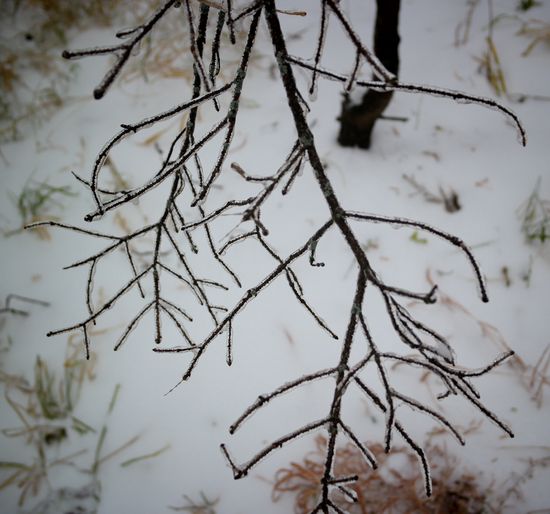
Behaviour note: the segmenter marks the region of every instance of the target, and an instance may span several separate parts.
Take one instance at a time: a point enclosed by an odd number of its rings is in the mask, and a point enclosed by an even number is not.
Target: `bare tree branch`
[[[358,476],[334,476],[334,462],[338,439],[345,435],[360,451],[367,462],[375,469],[375,459],[356,431],[343,420],[342,405],[351,383],[356,384],[371,403],[385,415],[385,451],[390,452],[393,435],[401,436],[419,459],[428,497],[432,488],[429,465],[421,445],[412,438],[399,417],[404,406],[429,416],[455,436],[461,445],[466,442],[449,417],[410,394],[402,394],[394,384],[393,370],[399,366],[415,367],[438,378],[445,391],[437,397],[440,402],[449,395],[463,398],[511,437],[513,431],[483,403],[474,379],[491,371],[514,353],[506,352],[490,363],[471,369],[460,366],[450,341],[425,322],[421,322],[400,303],[404,298],[418,300],[429,306],[437,302],[437,285],[426,292],[415,292],[384,280],[374,268],[355,231],[357,220],[397,227],[409,227],[429,233],[461,251],[472,267],[482,301],[489,301],[479,263],[463,240],[423,222],[346,210],[326,171],[307,116],[310,109],[295,79],[293,65],[311,72],[310,95],[314,95],[318,80],[329,79],[342,83],[345,93],[357,86],[383,92],[396,91],[431,95],[492,108],[504,114],[516,127],[522,145],[526,143],[525,129],[513,111],[492,99],[446,89],[398,81],[360,39],[338,0],[321,0],[318,33],[312,63],[289,55],[279,16],[299,13],[278,10],[275,0],[255,0],[237,9],[232,1],[186,0],[178,12],[179,1],[166,1],[144,24],[116,34],[123,42],[119,44],[64,53],[67,58],[114,54],[116,60],[93,93],[98,99],[107,91],[139,44],[164,16],[184,16],[189,36],[193,75],[190,97],[178,105],[132,124],[125,124],[98,152],[88,180],[74,175],[90,192],[96,207],[83,218],[90,223],[130,205],[162,184],[166,185],[155,220],[119,236],[54,221],[34,223],[26,228],[49,226],[69,230],[79,235],[108,241],[102,249],[67,266],[71,268],[88,265],[85,293],[87,315],[82,321],[48,333],[49,337],[79,329],[83,333],[85,352],[89,355],[91,326],[135,286],[143,303],[127,324],[113,347],[118,351],[145,316],[151,311],[154,325],[154,353],[190,354],[181,379],[170,391],[189,380],[208,348],[222,334],[227,366],[233,364],[236,325],[246,306],[280,277],[285,279],[294,298],[331,338],[341,340],[336,364],[303,375],[255,399],[229,428],[231,436],[258,411],[286,392],[291,392],[314,381],[329,378],[334,379],[326,416],[308,423],[272,441],[242,465],[236,464],[224,443],[220,446],[236,478],[241,478],[273,452],[301,436],[322,428],[328,435],[322,476],[319,482],[320,497],[312,513],[344,513],[330,494],[338,490],[351,502],[356,498],[347,485],[357,480]],[[227,160],[238,121],[244,84],[250,70],[261,15],[265,20],[294,130],[292,149],[265,175],[258,175],[235,162],[228,166]],[[296,271],[295,261],[307,253],[310,265],[320,273],[325,263],[317,260],[317,251],[323,237],[334,225],[353,258],[356,272],[355,288],[350,294],[350,310],[344,330],[333,330],[313,309]],[[274,193],[280,190],[283,200],[296,182],[302,169],[308,169],[325,201],[329,220],[284,258],[269,237],[269,224],[261,217],[273,203]],[[185,112],[186,124],[167,140],[160,167],[148,171],[145,181],[136,187],[107,188],[100,184],[100,174],[112,150],[130,136]],[[225,259],[227,251],[244,241],[257,246],[274,260],[273,268],[234,302],[223,300],[231,289],[214,275],[194,270],[194,254],[200,253],[202,263],[209,261],[229,275],[239,288],[242,283]],[[123,251],[131,276],[101,308],[94,305],[94,287],[98,266],[116,250]],[[330,17],[338,19],[353,58],[350,74],[339,74],[322,68]],[[383,351],[369,328],[367,290],[381,294],[390,329],[398,338],[393,351]],[[228,197],[213,205],[209,196],[222,185],[227,167],[258,190],[250,196],[231,190]],[[220,243],[217,223],[231,209],[237,209],[240,222]],[[168,300],[165,288],[168,281],[183,284],[195,298],[176,302]],[[221,47],[225,31],[239,56],[233,64],[226,62]],[[362,81],[358,72],[366,61],[380,80]],[[174,326],[179,335],[174,344],[164,345],[166,321]],[[196,310],[207,318],[207,327],[189,331]],[[226,85],[215,87],[221,71],[234,78]],[[216,109],[215,118],[200,115],[211,101]],[[244,45],[236,45],[242,29],[246,35]],[[204,164],[212,161],[207,154],[216,156],[210,170]],[[361,349],[352,351],[353,345],[362,344]],[[213,11],[216,21],[208,23]]]

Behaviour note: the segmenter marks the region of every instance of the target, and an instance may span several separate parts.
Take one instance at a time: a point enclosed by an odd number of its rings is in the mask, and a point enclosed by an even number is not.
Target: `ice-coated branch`
[[[118,32],[117,37],[121,39],[129,38],[126,42],[116,45],[91,48],[74,51],[63,51],[63,57],[71,60],[90,56],[105,55],[112,54],[116,56],[116,60],[114,64],[107,72],[100,83],[94,90],[94,98],[101,99],[118,75],[131,55],[133,51],[167,12],[170,8],[179,6],[179,1],[175,0],[168,0],[151,16],[147,22],[134,28]]]
[[[333,339],[338,339],[337,335],[315,311],[309,304],[304,297],[303,290],[301,285],[293,270],[289,267],[285,269],[285,274],[290,288],[297,300],[323,329],[330,334]],[[256,236],[262,246],[270,255],[280,263],[284,262],[268,244],[263,237],[261,230],[257,227]]]
[[[59,329],[50,331],[46,334],[49,337],[72,331],[84,327],[89,323],[95,320],[104,312],[109,309],[128,291],[143,277],[151,271],[154,267],[150,266],[133,278],[107,301],[100,309],[94,312],[87,318],[81,322]]]
[[[388,453],[391,448],[392,431],[394,427],[395,419],[395,411],[396,411],[388,375],[384,365],[379,351],[370,333],[365,321],[362,312],[359,316],[359,320],[367,342],[374,356],[374,360],[381,380],[384,391],[387,404],[386,419],[385,444],[385,452]]]
[[[259,10],[253,15],[245,48],[242,55],[241,62],[234,81],[235,85],[231,101],[227,118],[227,130],[218,159],[214,168],[206,182],[193,201],[191,205],[196,205],[204,200],[209,192],[212,185],[221,172],[230,146],[234,131],[242,89],[246,75],[250,56],[255,39],[256,33],[261,11]],[[230,0],[228,0],[228,24],[231,19],[231,14]],[[230,27],[234,27],[231,22]]]
[[[296,388],[304,384],[323,378],[329,377],[336,373],[337,368],[323,370],[310,374],[305,375],[293,381],[284,384],[275,390],[267,394],[259,395],[256,401],[244,411],[242,415],[230,426],[229,430],[230,434],[234,434],[246,419],[273,399],[292,389]]]
[[[98,187],[99,174],[113,148],[123,141],[128,136],[134,134],[143,129],[147,128],[172,117],[178,114],[196,107],[211,99],[215,98],[231,88],[232,84],[231,82],[213,91],[210,91],[203,95],[181,104],[161,113],[147,118],[137,123],[122,125],[122,130],[113,137],[101,150],[95,160],[90,183],[78,178],[89,186],[91,190],[100,213],[103,205],[98,194],[102,192]],[[131,193],[128,191],[109,191],[108,194],[113,195],[121,195],[123,199]],[[165,162],[163,168],[168,164],[172,149],[171,149]]]
[[[396,226],[411,226],[435,235],[447,241],[454,246],[458,247],[467,257],[473,269],[479,289],[481,298],[484,303],[489,301],[484,279],[481,273],[479,265],[468,246],[458,237],[447,233],[422,222],[402,218],[382,216],[349,211],[345,213],[349,219],[354,219],[376,223],[384,223]]]
[[[198,362],[207,348],[212,342],[233,320],[244,308],[249,302],[257,297],[259,293],[269,285],[287,269],[291,263],[305,253],[309,247],[312,239],[321,237],[333,224],[332,219],[317,230],[313,236],[307,240],[305,244],[293,252],[262,280],[253,287],[248,290],[236,304],[226,315],[223,320],[219,321],[209,335],[199,344],[191,362],[182,378],[175,387],[188,380],[191,376]],[[167,348],[165,349],[153,348],[154,352],[180,352],[181,348]]]
[[[520,143],[525,146],[527,142],[527,138],[526,131],[518,116],[510,109],[499,102],[493,99],[477,95],[470,94],[460,91],[427,85],[406,83],[395,80],[390,82],[357,80],[355,84],[359,86],[369,88],[381,92],[388,92],[393,91],[420,94],[426,94],[431,96],[451,99],[458,103],[479,105],[496,110],[504,114],[513,124],[516,128]],[[349,82],[350,77],[340,74],[312,65],[297,57],[288,55],[288,62],[323,76],[329,79],[345,83]]]
[[[432,489],[429,465],[421,444],[410,435],[400,416],[402,407],[433,418],[462,444],[466,443],[450,414],[415,397],[414,391],[401,392],[394,382],[395,369],[403,365],[435,376],[445,391],[436,398],[441,402],[450,394],[467,402],[512,437],[512,429],[485,405],[473,382],[513,355],[509,352],[499,356],[492,362],[472,369],[461,367],[450,341],[427,322],[420,322],[400,301],[417,300],[428,306],[437,302],[437,284],[428,291],[414,292],[378,274],[355,232],[358,221],[422,230],[459,249],[470,263],[483,302],[489,299],[479,264],[464,240],[423,222],[348,210],[328,176],[308,118],[309,108],[293,74],[296,66],[312,73],[307,89],[313,97],[319,79],[340,81],[347,93],[356,85],[381,92],[396,91],[430,95],[492,108],[504,114],[516,126],[522,145],[526,142],[525,130],[515,113],[494,100],[443,88],[401,82],[386,69],[353,28],[342,3],[335,0],[320,0],[319,24],[312,62],[289,55],[280,16],[294,13],[277,9],[276,0],[256,0],[237,7],[233,1],[184,0],[178,14],[183,16],[188,35],[193,74],[189,97],[167,110],[134,123],[126,123],[98,152],[88,180],[74,175],[90,192],[96,207],[83,218],[90,223],[130,206],[163,183],[154,220],[118,236],[54,221],[34,223],[27,228],[47,225],[105,241],[103,248],[67,266],[71,268],[88,265],[85,289],[86,314],[82,321],[48,333],[52,335],[82,330],[87,356],[91,337],[90,325],[96,325],[107,311],[135,287],[141,302],[113,346],[118,351],[145,317],[153,318],[153,353],[182,354],[187,361],[180,380],[171,390],[190,379],[208,349],[217,341],[224,346],[224,361],[230,366],[234,360],[235,329],[246,307],[279,278],[286,280],[290,292],[307,315],[340,346],[337,361],[317,371],[312,371],[256,397],[228,429],[231,436],[259,410],[269,408],[273,400],[319,380],[331,382],[325,415],[273,440],[243,464],[237,464],[224,443],[220,447],[236,479],[241,478],[272,453],[301,436],[317,430],[326,430],[327,442],[315,506],[310,514],[345,513],[332,494],[339,491],[351,502],[356,498],[349,486],[358,476],[335,476],[335,456],[340,438],[349,439],[373,469],[377,465],[367,442],[373,437],[345,421],[343,404],[353,383],[384,416],[384,450],[389,453],[393,437],[401,437],[419,459],[428,497]],[[271,46],[293,128],[291,149],[260,174],[238,159],[228,164],[234,133],[240,129],[243,88],[252,66],[255,41],[262,35],[258,29],[262,16],[266,22]],[[326,264],[316,258],[323,250],[325,234],[333,227],[353,258],[356,276],[355,287],[349,293],[349,314],[342,328],[330,327],[313,308],[316,298],[307,298],[295,262],[305,254],[311,266],[306,273],[321,273]],[[325,203],[327,221],[285,257],[270,239],[269,224],[260,215],[274,203],[275,193],[280,193],[283,202],[304,169],[312,174],[315,187]],[[147,172],[145,181],[135,187],[106,188],[99,179],[113,149],[141,130],[150,129],[185,112],[187,121],[159,150],[161,164]],[[216,276],[194,269],[194,254],[200,253],[201,264],[210,260],[240,287],[244,284],[230,266],[234,247],[256,245],[272,261],[272,270],[244,290],[235,302],[222,300],[232,289]],[[144,24],[118,33],[121,44],[64,53],[69,58],[111,54],[117,58],[93,94],[98,98],[106,92],[140,42],[179,1],[167,1]],[[93,296],[99,265],[114,252],[123,252],[129,274],[105,304],[96,307]],[[347,76],[322,68],[330,19],[341,25],[353,59]],[[369,327],[370,293],[381,295],[389,330],[397,341],[394,349],[383,351],[384,343]],[[224,172],[235,173],[255,191],[251,195],[226,188]],[[229,210],[237,210],[238,226],[220,241],[219,222]],[[167,283],[183,284],[193,297],[175,302],[166,292]],[[227,63],[221,46],[227,35],[239,57]],[[367,62],[378,80],[363,81],[359,74],[362,65]],[[188,330],[198,310],[209,322],[193,331]],[[176,344],[164,345],[167,323],[177,335]],[[221,86],[215,84],[222,71],[233,79]],[[212,201],[221,186],[230,197]],[[202,116],[204,107],[212,102],[216,112]],[[241,33],[245,41],[237,45]]]
[[[239,479],[245,477],[251,468],[252,468],[271,453],[297,438],[305,434],[313,431],[325,425],[329,421],[326,419],[322,419],[317,421],[309,423],[294,431],[279,438],[259,452],[246,463],[240,466],[236,465],[230,455],[225,445],[221,443],[220,447],[232,469],[235,479]]]
[[[357,52],[363,55],[372,68],[373,72],[379,77],[385,81],[390,83],[396,80],[395,75],[388,71],[374,53],[368,49],[352,28],[347,18],[342,11],[337,0],[326,0],[327,3],[341,23],[348,35],[350,40],[355,46]]]
[[[328,10],[327,1],[323,0],[321,3],[321,17],[319,30],[319,34],[317,42],[315,55],[314,59],[315,67],[319,67],[321,59],[326,38],[326,34],[328,26],[328,16],[329,12]],[[310,96],[314,94],[316,90],[317,80],[318,75],[316,71],[313,71],[311,79],[311,84],[309,90]]]
[[[228,124],[229,120],[225,118],[213,126],[209,132],[208,132],[183,155],[179,157],[174,161],[162,166],[162,167],[150,180],[138,187],[119,195],[115,198],[101,204],[99,208],[91,213],[87,214],[84,219],[89,222],[100,218],[107,212],[130,202],[136,199],[155,188],[172,175],[179,172],[180,170],[190,158],[195,156],[202,148]]]

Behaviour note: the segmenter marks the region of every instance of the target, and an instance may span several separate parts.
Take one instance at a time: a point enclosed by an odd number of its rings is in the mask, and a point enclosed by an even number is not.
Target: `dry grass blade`
[[[532,40],[522,53],[522,56],[526,57],[540,44],[550,45],[550,22],[536,19],[530,20],[523,23],[522,26],[518,32],[518,35],[524,36]]]
[[[187,512],[191,514],[216,514],[215,506],[219,503],[219,499],[210,500],[203,492],[200,492],[200,501],[195,501],[191,499],[188,495],[184,495],[184,499],[186,500],[186,504],[181,506],[170,506],[169,508],[174,511],[179,512]]]
[[[12,202],[16,205],[21,221],[21,224],[19,228],[5,232],[4,236],[10,236],[22,232],[26,225],[40,221],[51,215],[53,209],[59,209],[63,207],[62,198],[77,196],[68,186],[52,186],[47,181],[41,182],[29,180],[18,195],[11,195]],[[45,227],[41,227],[36,232],[41,239],[50,239],[49,233]]]
[[[141,461],[146,460],[157,457],[169,449],[172,445],[168,444],[159,449],[159,450],[132,458],[125,461],[120,464],[121,467],[126,467]]]
[[[525,239],[528,243],[545,243],[550,237],[550,199],[541,197],[541,191],[542,179],[539,177],[532,192],[524,202],[519,207],[516,212],[521,224],[521,230],[524,235]]]
[[[32,497],[44,496],[30,512],[96,512],[101,496],[99,484],[99,472],[102,464],[118,455],[138,441],[139,436],[135,436],[105,455],[104,449],[108,432],[107,422],[115,407],[120,391],[120,384],[116,385],[107,409],[107,420],[98,431],[91,425],[74,415],[84,385],[95,379],[96,354],[92,353],[89,360],[85,359],[81,350],[83,341],[81,334],[72,334],[69,338],[61,372],[56,372],[45,360],[38,356],[35,363],[33,380],[29,381],[23,376],[8,373],[0,368],[0,381],[4,386],[4,395],[8,406],[19,420],[19,426],[1,430],[2,436],[18,439],[19,444],[27,445],[30,455],[29,462],[3,459],[0,463],[0,491],[14,486],[19,489],[18,505],[22,507]],[[72,468],[86,475],[86,484],[78,488],[64,487],[52,488],[51,484],[57,482],[58,476],[53,470],[63,466]],[[68,453],[59,451],[85,435],[84,442],[95,439],[96,444],[91,466],[82,466],[82,457],[90,452],[84,449]],[[16,301],[29,305],[35,304],[47,306],[46,302],[17,295],[9,295],[6,299],[4,312],[11,313],[14,309],[11,304]],[[137,462],[155,457],[167,450],[166,446],[160,450],[128,460],[121,465],[125,467]],[[97,336],[107,331],[92,329],[91,333]],[[20,509],[20,514],[29,514]]]
[[[412,175],[403,174],[402,178],[411,185],[417,194],[421,195],[424,200],[429,203],[433,203],[442,204],[446,212],[451,213],[458,212],[461,208],[459,196],[457,192],[453,188],[449,188],[448,192],[446,191],[440,186],[437,193],[432,192]]]

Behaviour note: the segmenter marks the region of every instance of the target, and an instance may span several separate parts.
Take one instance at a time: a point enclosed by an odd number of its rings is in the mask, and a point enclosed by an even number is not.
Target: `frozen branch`
[[[143,302],[123,330],[113,348],[118,351],[145,316],[152,312],[154,331],[153,352],[190,354],[181,379],[171,390],[189,380],[208,348],[222,333],[227,366],[233,364],[234,330],[246,306],[280,277],[285,279],[293,295],[307,314],[333,339],[339,339],[339,355],[334,365],[301,376],[257,397],[228,429],[232,436],[255,413],[282,395],[321,379],[333,379],[326,415],[272,441],[242,465],[236,464],[224,443],[220,447],[236,479],[244,477],[264,458],[302,435],[323,429],[328,434],[318,502],[310,514],[344,513],[331,497],[332,491],[339,491],[351,502],[356,498],[348,486],[359,478],[335,476],[334,464],[338,438],[344,436],[356,446],[369,466],[376,467],[374,457],[357,432],[343,421],[342,404],[352,383],[357,385],[368,400],[385,415],[384,446],[388,453],[396,433],[419,458],[428,497],[432,487],[429,466],[424,449],[410,435],[399,417],[404,406],[436,420],[462,444],[466,442],[449,417],[410,394],[404,395],[393,383],[393,369],[399,366],[415,367],[438,378],[445,390],[437,399],[452,395],[462,398],[512,437],[512,430],[483,403],[474,379],[488,373],[512,355],[512,351],[499,356],[493,362],[470,369],[461,367],[448,339],[426,323],[419,321],[399,302],[409,298],[430,305],[437,301],[437,285],[426,292],[414,292],[379,277],[356,233],[355,221],[418,229],[438,237],[463,252],[471,266],[483,302],[489,301],[479,264],[464,240],[420,221],[349,211],[335,190],[324,165],[307,116],[309,108],[295,79],[293,65],[312,72],[308,90],[313,97],[319,79],[340,81],[347,93],[356,85],[380,92],[398,91],[442,97],[461,103],[472,103],[497,110],[515,125],[522,145],[526,142],[525,130],[515,113],[494,100],[456,91],[398,81],[358,36],[338,0],[320,0],[319,28],[312,63],[289,55],[280,20],[282,14],[302,14],[278,10],[274,0],[257,0],[236,8],[232,1],[184,0],[181,11],[187,25],[193,74],[190,98],[160,113],[131,124],[125,124],[98,152],[88,180],[74,175],[90,192],[96,207],[83,218],[91,223],[134,202],[162,184],[169,186],[158,203],[160,214],[154,221],[120,236],[52,221],[35,223],[27,227],[49,226],[108,241],[102,249],[67,266],[71,268],[88,265],[85,292],[87,315],[83,321],[49,332],[49,336],[81,329],[88,356],[92,324],[98,323],[103,314],[136,286]],[[293,126],[293,146],[264,176],[227,161],[238,122],[244,84],[247,78],[262,15],[266,22],[274,56]],[[315,312],[292,265],[306,253],[310,265],[320,271],[324,264],[316,259],[320,240],[334,226],[354,260],[356,283],[350,295],[349,315],[343,331],[333,329]],[[326,203],[328,221],[284,258],[269,238],[269,225],[260,214],[273,205],[274,191],[280,191],[284,200],[305,166]],[[127,138],[185,112],[187,123],[168,139],[165,153],[159,149],[161,166],[150,170],[145,181],[136,187],[100,188],[100,175],[113,149]],[[223,281],[193,269],[191,256],[201,251],[201,262],[210,261],[228,274],[239,288],[242,283],[225,259],[228,250],[245,241],[262,249],[274,262],[272,270],[241,294],[234,304],[218,298],[232,290]],[[179,1],[167,1],[144,24],[118,33],[120,44],[64,53],[67,58],[113,54],[116,60],[93,93],[98,98],[104,95],[142,40]],[[123,251],[131,276],[104,305],[96,309],[93,297],[97,267],[115,251]],[[339,21],[350,49],[354,65],[347,76],[321,68],[330,19]],[[370,290],[381,295],[390,329],[398,338],[395,350],[382,352],[369,328],[367,294]],[[230,198],[212,205],[209,194],[221,185],[227,167],[258,190],[250,196],[229,190]],[[164,288],[168,280],[184,284],[195,296],[189,304],[167,300]],[[238,234],[218,240],[219,219],[235,208],[240,216]],[[230,69],[220,49],[225,31],[239,56]],[[162,345],[164,321],[175,326],[180,344]],[[203,313],[209,324],[190,333],[188,326],[195,318],[195,309]],[[367,62],[378,80],[360,81],[359,70]],[[201,117],[202,109],[213,101],[217,117]],[[215,84],[222,70],[233,79],[222,87]],[[245,38],[242,46],[236,45],[242,27]],[[362,344],[358,361],[352,345]],[[212,11],[216,21],[208,23]],[[221,100],[227,92],[227,105]],[[141,252],[136,247],[147,245]]]
[[[98,86],[94,90],[94,98],[101,99],[118,75],[133,52],[138,46],[142,40],[154,27],[170,8],[179,6],[178,0],[169,0],[162,5],[145,23],[134,28],[118,32],[117,37],[121,39],[129,38],[127,42],[115,45],[91,48],[75,51],[63,51],[63,58],[74,60],[83,57],[112,54],[116,56],[115,64],[109,69]]]
[[[425,85],[406,83],[395,81],[388,82],[359,80],[354,83],[359,86],[369,88],[381,92],[397,91],[398,92],[427,94],[431,96],[451,99],[462,104],[475,104],[490,108],[501,112],[511,121],[516,128],[519,140],[523,147],[527,142],[526,131],[518,116],[510,109],[493,99],[476,95],[469,94],[460,91]],[[323,76],[329,79],[345,83],[349,81],[349,77],[312,65],[299,58],[292,56],[288,56],[288,62]]]

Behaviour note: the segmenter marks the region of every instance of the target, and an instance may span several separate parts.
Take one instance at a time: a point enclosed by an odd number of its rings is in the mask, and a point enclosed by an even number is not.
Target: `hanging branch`
[[[378,58],[373,52],[369,50],[359,37],[354,31],[349,22],[341,10],[337,0],[326,0],[327,4],[335,14],[341,23],[348,36],[350,41],[354,44],[356,51],[364,57],[370,65],[375,74],[386,82],[393,83],[396,79],[394,74],[388,71]]]
[[[123,203],[132,194],[132,190],[105,191],[98,188],[99,173],[105,164],[113,148],[124,140],[129,135],[134,134],[143,129],[148,128],[160,122],[168,119],[187,110],[190,110],[223,93],[229,89],[234,84],[228,83],[220,88],[193,99],[170,109],[162,113],[152,116],[134,124],[126,124],[122,125],[122,130],[111,139],[102,149],[99,153],[95,161],[90,183],[80,179],[84,183],[89,186],[98,207],[98,217],[104,213],[104,205],[100,198],[98,193],[102,193],[117,196]],[[157,175],[166,169],[173,148],[171,148],[167,158]]]
[[[315,67],[319,67],[321,59],[326,38],[326,34],[328,26],[328,12],[327,1],[321,1],[321,16],[318,40],[314,59]],[[316,86],[318,74],[314,71],[311,78],[311,84],[309,90],[310,96],[314,94],[316,90]]]
[[[417,84],[405,83],[398,81],[389,82],[356,80],[355,85],[368,88],[381,92],[387,92],[391,91],[420,94],[426,94],[436,97],[446,98],[462,104],[476,104],[502,112],[515,126],[518,134],[518,138],[523,147],[527,145],[527,138],[525,129],[519,118],[513,111],[494,99],[470,94],[460,91],[431,86]],[[293,56],[287,55],[287,61],[302,68],[312,71],[329,79],[345,83],[350,81],[349,77],[312,65],[297,57]]]
[[[167,12],[172,7],[179,7],[179,1],[175,0],[170,0],[166,2],[143,24],[130,29],[120,31],[116,34],[116,38],[123,39],[129,38],[127,42],[118,45],[90,48],[77,51],[64,51],[62,56],[67,59],[76,59],[89,56],[106,55],[112,54],[116,56],[115,64],[109,69],[98,86],[94,90],[93,94],[95,99],[101,99],[112,84],[128,60],[134,50]]]
[[[371,264],[354,229],[357,221],[417,229],[432,234],[459,250],[471,266],[483,302],[489,299],[478,261],[463,240],[420,221],[351,211],[344,207],[327,174],[307,118],[309,108],[293,74],[294,65],[312,73],[308,91],[313,94],[319,78],[340,81],[345,92],[356,86],[383,92],[394,91],[438,96],[461,103],[472,103],[497,110],[515,124],[522,145],[526,143],[525,130],[515,113],[494,100],[467,93],[398,81],[357,35],[338,0],[320,0],[320,22],[313,63],[289,55],[279,17],[290,12],[277,10],[275,0],[255,0],[236,10],[232,1],[184,0],[182,10],[170,9],[180,2],[167,1],[141,26],[116,34],[125,41],[117,45],[64,53],[67,58],[112,54],[117,57],[93,95],[102,96],[123,68],[132,52],[163,16],[184,14],[189,33],[193,75],[190,98],[170,109],[133,124],[124,124],[99,152],[88,180],[75,176],[91,193],[96,207],[83,218],[90,223],[141,198],[163,183],[167,186],[156,221],[121,236],[52,221],[35,223],[27,228],[49,225],[106,242],[104,248],[65,267],[88,266],[85,300],[87,313],[80,321],[50,332],[49,336],[78,330],[83,333],[87,356],[91,344],[89,328],[134,288],[143,302],[119,336],[114,349],[119,350],[145,316],[153,316],[155,353],[189,354],[182,378],[170,391],[190,379],[208,349],[217,339],[223,339],[227,366],[234,362],[235,330],[245,307],[278,279],[285,280],[290,294],[321,330],[341,345],[338,360],[332,366],[297,377],[253,401],[229,428],[231,436],[258,411],[283,395],[319,380],[332,379],[333,387],[325,415],[296,428],[272,441],[241,465],[232,457],[225,443],[220,447],[236,479],[244,477],[267,456],[302,435],[322,430],[328,433],[324,464],[313,514],[344,513],[334,502],[333,491],[353,500],[353,491],[345,487],[358,477],[336,476],[334,463],[336,448],[341,437],[350,440],[374,469],[377,465],[363,434],[347,423],[342,406],[350,386],[357,387],[385,417],[384,444],[389,453],[394,437],[401,437],[418,457],[423,472],[427,496],[432,491],[429,464],[421,445],[412,438],[400,415],[403,407],[431,417],[464,445],[465,441],[452,419],[439,409],[397,389],[392,372],[396,364],[417,368],[436,377],[442,388],[439,403],[451,395],[466,401],[511,437],[512,429],[485,405],[473,382],[513,355],[510,351],[475,369],[462,368],[448,339],[410,313],[402,303],[404,298],[418,300],[429,306],[437,301],[437,285],[426,292],[411,291],[382,279]],[[248,172],[246,165],[227,162],[260,22],[264,16],[295,132],[295,140],[287,155],[263,176]],[[324,236],[333,228],[341,235],[354,260],[357,275],[346,326],[341,333],[329,327],[309,301],[293,264],[304,256],[318,273],[325,265],[317,256]],[[262,221],[262,209],[272,204],[275,194],[287,195],[305,167],[311,173],[327,207],[328,220],[285,258],[269,239],[269,226]],[[185,112],[187,122],[169,142],[159,168],[150,170],[147,180],[133,188],[109,189],[99,185],[101,171],[114,147],[125,142],[129,136]],[[193,235],[203,230],[207,243],[207,258],[226,272],[239,288],[242,283],[225,260],[235,246],[245,241],[258,245],[273,262],[272,270],[243,293],[235,304],[219,305],[211,290],[223,295],[230,288],[216,278],[200,276],[193,268],[189,256],[202,250]],[[93,290],[99,265],[115,251],[123,251],[130,270],[115,294],[101,306],[95,306]],[[354,60],[348,76],[321,68],[330,16],[342,26]],[[368,326],[370,293],[382,296],[388,324],[398,341],[393,351],[383,351]],[[221,43],[225,32],[234,44],[242,27],[247,34],[230,82],[216,87],[219,72],[231,65],[222,61]],[[229,199],[215,205],[213,190],[226,173],[235,173],[257,190],[249,196],[233,191]],[[239,214],[239,224],[220,248],[212,230],[228,211]],[[189,303],[169,301],[164,292],[167,282],[183,283],[193,296]],[[172,325],[183,344],[164,346],[164,321]],[[212,323],[199,334],[189,328],[197,312],[205,314]],[[207,126],[198,114],[212,101],[217,112]],[[362,81],[359,68],[365,62],[380,80]],[[210,170],[203,167],[205,153],[218,155]],[[208,24],[211,12],[216,10],[215,23]],[[137,248],[145,244],[149,250],[139,252]]]
[[[246,75],[250,55],[254,41],[261,11],[257,11],[253,16],[249,31],[248,37],[239,68],[235,78],[235,86],[227,117],[227,130],[225,138],[222,144],[220,153],[217,162],[206,183],[190,205],[194,206],[201,202],[203,202],[210,190],[212,185],[221,172],[224,163],[230,146],[235,126],[238,110],[242,89]],[[228,10],[230,10],[230,0],[227,0],[228,4]]]

